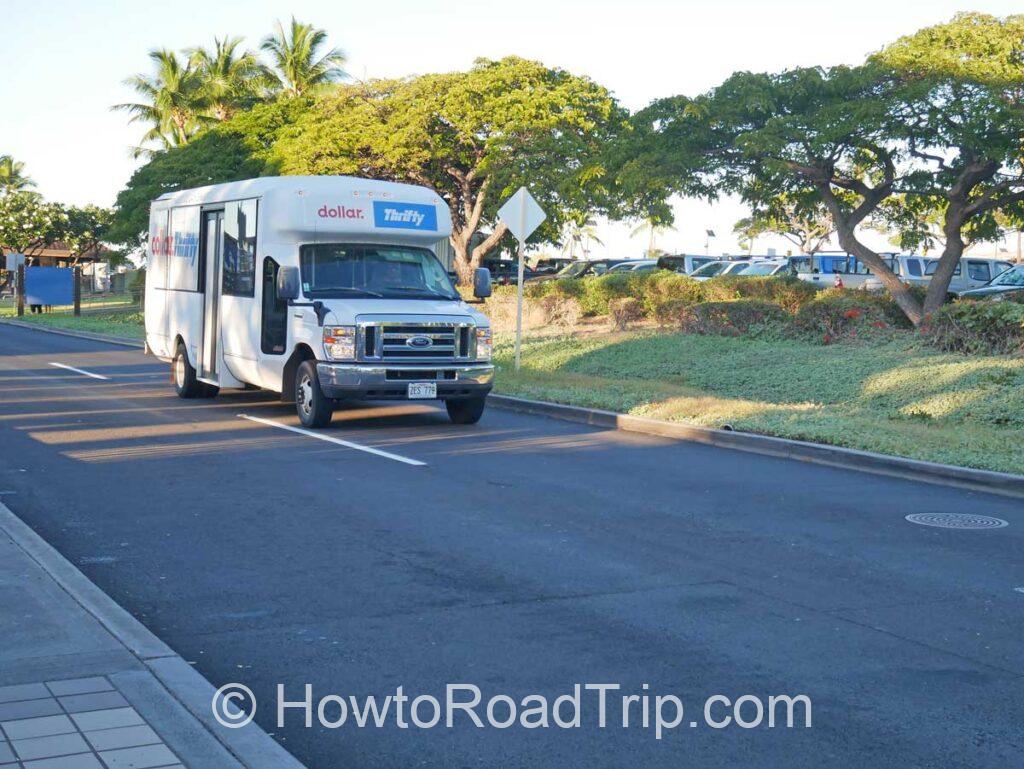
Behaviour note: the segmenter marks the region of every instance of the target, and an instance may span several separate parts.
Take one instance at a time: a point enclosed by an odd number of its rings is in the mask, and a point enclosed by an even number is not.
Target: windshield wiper
[[[340,287],[338,288],[332,288],[314,289],[314,293],[322,293],[326,295],[336,292],[349,292],[361,295],[371,296],[377,298],[383,298],[384,294],[374,291],[356,287]]]
[[[414,292],[428,295],[432,297],[453,300],[457,298],[457,297],[447,294],[445,294],[421,287],[407,286],[396,286],[394,287],[390,287],[390,290]]]

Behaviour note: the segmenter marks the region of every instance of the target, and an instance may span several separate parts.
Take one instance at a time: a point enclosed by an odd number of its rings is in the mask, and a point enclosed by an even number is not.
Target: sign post
[[[515,371],[519,372],[521,359],[522,316],[524,295],[524,259],[525,241],[546,218],[546,214],[525,187],[521,187],[498,211],[498,218],[503,221],[518,241],[517,309],[516,314],[515,360]]]
[[[24,314],[25,296],[25,267],[23,263],[17,266],[15,273],[16,312],[17,316],[21,318]]]

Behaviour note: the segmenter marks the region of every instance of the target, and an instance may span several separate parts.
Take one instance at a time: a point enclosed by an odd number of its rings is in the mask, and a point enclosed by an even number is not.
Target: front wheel
[[[192,399],[200,396],[204,389],[204,384],[197,379],[196,371],[189,361],[184,345],[179,345],[172,361],[172,373],[175,389],[179,397],[185,399]]]
[[[460,400],[449,400],[445,403],[448,414],[452,422],[456,424],[474,424],[479,421],[485,409],[486,399],[483,397]]]
[[[333,415],[333,402],[323,394],[319,383],[315,361],[307,360],[300,365],[296,375],[295,386],[295,397],[296,409],[301,422],[306,428],[322,428],[329,424]]]

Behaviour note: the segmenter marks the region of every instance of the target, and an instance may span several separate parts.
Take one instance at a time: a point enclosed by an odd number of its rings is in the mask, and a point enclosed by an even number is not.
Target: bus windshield
[[[438,299],[455,300],[460,298],[443,267],[433,253],[426,249],[405,246],[342,244],[303,245],[300,251],[302,287],[304,295],[311,298],[332,298],[364,296],[415,299]]]

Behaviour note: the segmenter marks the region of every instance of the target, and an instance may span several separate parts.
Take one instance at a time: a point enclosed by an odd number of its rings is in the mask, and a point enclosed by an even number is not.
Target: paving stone
[[[134,709],[130,708],[124,708],[78,713],[72,715],[72,719],[83,732],[127,726],[141,725],[145,722]]]
[[[4,732],[9,740],[15,740],[74,732],[76,727],[66,715],[51,716],[14,721],[0,723],[0,727]]]
[[[104,769],[98,758],[92,753],[29,761],[23,764],[24,769]]]
[[[0,687],[0,703],[46,698],[50,697],[50,694],[42,684],[32,683],[34,684],[28,684]]]
[[[129,747],[142,746],[161,742],[160,737],[147,725],[109,729],[85,733],[86,738],[97,751],[110,750]]]
[[[0,704],[0,722],[10,721],[59,714],[63,712],[57,701],[53,699],[38,699]]]
[[[89,747],[80,734],[66,734],[14,741],[12,745],[19,758],[24,761],[28,760],[70,755],[77,753],[89,752]]]
[[[165,767],[178,761],[177,757],[163,744],[143,747],[137,747],[118,750],[101,752],[100,756],[109,769],[150,769],[154,767]]]
[[[97,710],[103,710],[127,706],[128,702],[121,694],[115,691],[104,692],[58,697],[59,702],[68,713],[74,713]]]
[[[113,685],[103,676],[47,682],[46,685],[52,694],[59,697],[64,696],[110,691],[114,689]]]

